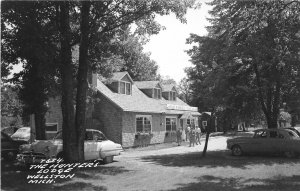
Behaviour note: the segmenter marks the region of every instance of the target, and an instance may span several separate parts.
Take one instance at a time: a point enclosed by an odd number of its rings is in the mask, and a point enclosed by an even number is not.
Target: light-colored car
[[[16,141],[27,141],[27,143],[30,139],[31,132],[31,128],[29,127],[22,127],[18,129],[15,133],[11,135],[11,138]]]
[[[107,139],[101,131],[92,129],[86,129],[85,139],[84,144],[84,152],[85,160],[93,160],[102,159],[106,163],[112,163],[114,156],[120,155],[123,150],[122,146]],[[30,144],[20,146],[20,153],[22,153],[17,156],[19,161],[26,164],[39,162],[42,159],[59,158],[63,158],[63,147],[62,132],[60,131],[53,140],[37,140]]]
[[[272,154],[283,154],[288,157],[297,157],[300,153],[300,137],[296,133],[291,130],[287,129],[260,129],[254,131],[253,137],[238,137],[227,140],[227,148],[231,150],[233,156],[241,156],[242,154],[249,153]]]

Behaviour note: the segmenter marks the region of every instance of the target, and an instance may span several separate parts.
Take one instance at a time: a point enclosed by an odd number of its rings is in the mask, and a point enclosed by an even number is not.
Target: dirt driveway
[[[171,143],[166,149],[163,145],[138,149],[133,149],[127,150],[120,156],[116,157],[113,163],[93,169],[87,169],[76,172],[76,176],[71,180],[43,187],[43,190],[49,190],[53,189],[58,190],[113,190],[111,191],[126,190],[130,191],[137,190],[202,190],[206,191],[215,190],[276,190],[299,190],[300,186],[300,159],[288,159],[283,157],[263,156],[232,157],[226,149],[226,137],[214,137],[210,139],[207,156],[201,159],[201,152],[204,144],[189,148],[187,144],[180,146]],[[39,190],[42,188],[37,186],[29,186],[25,184],[21,184],[23,188],[15,189],[16,184],[12,185],[2,180],[2,185],[5,190],[26,190],[25,187],[29,190]]]

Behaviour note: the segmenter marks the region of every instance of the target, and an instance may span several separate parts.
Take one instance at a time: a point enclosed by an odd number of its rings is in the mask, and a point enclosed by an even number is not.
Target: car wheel
[[[284,155],[288,158],[292,158],[296,157],[296,156],[295,152],[291,151],[287,151],[283,153],[285,154]]]
[[[242,154],[242,150],[240,146],[238,145],[234,145],[231,150],[232,150],[232,155],[235,156],[241,156]]]
[[[113,156],[108,156],[103,159],[103,160],[105,164],[112,163],[113,161]]]

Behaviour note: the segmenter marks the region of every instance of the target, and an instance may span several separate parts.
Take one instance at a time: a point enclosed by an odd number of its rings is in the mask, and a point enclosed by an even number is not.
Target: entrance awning
[[[191,112],[186,112],[183,114],[182,115],[180,118],[181,119],[189,119],[194,117],[192,116]]]

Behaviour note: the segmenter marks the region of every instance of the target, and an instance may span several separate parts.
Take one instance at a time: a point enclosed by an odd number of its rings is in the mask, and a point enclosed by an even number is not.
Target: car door
[[[268,141],[265,146],[266,148],[266,153],[272,154],[276,153],[280,153],[282,149],[282,145],[284,144],[284,136],[281,134],[275,129],[273,130],[269,130],[268,137]]]
[[[267,131],[265,130],[259,130],[261,131],[257,131],[254,136],[252,140],[250,145],[249,146],[249,152],[256,153],[265,153],[267,149],[266,150],[266,145],[264,144],[266,144],[268,140],[267,139]]]
[[[90,160],[94,159],[93,156],[93,151],[95,143],[95,142],[93,138],[93,132],[91,131],[86,131],[85,135],[84,148],[84,152],[85,160]]]
[[[97,131],[93,131],[93,135],[94,145],[93,143],[91,150],[92,148],[92,155],[93,159],[98,159],[100,156],[100,150],[101,152],[103,145],[102,143],[105,139],[106,141],[106,138],[101,132]]]

